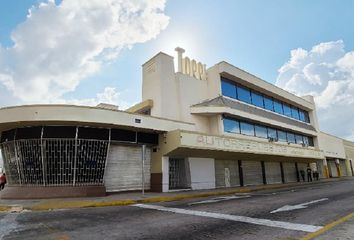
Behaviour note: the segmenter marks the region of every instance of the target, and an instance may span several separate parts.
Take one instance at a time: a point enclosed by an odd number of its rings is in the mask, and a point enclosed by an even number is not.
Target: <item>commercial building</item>
[[[354,157],[354,144],[320,132],[313,97],[309,96],[298,97],[250,74],[226,62],[221,62],[209,68],[203,64],[183,56],[184,50],[176,47],[178,55],[176,72],[173,57],[161,52],[143,64],[143,73],[142,102],[122,112],[107,105],[92,107],[65,105],[35,105],[0,108],[1,148],[9,184],[8,188],[2,194],[2,198],[15,198],[103,195],[107,192],[134,190],[142,189],[143,175],[145,188],[154,191],[174,191],[184,189],[205,189],[263,184],[285,183],[301,181],[299,172],[310,166],[313,171],[318,171],[321,177],[353,175],[351,161]],[[146,146],[144,166],[142,162],[142,145]]]

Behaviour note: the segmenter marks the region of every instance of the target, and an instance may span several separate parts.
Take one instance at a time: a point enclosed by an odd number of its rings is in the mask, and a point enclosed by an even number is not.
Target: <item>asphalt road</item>
[[[326,183],[312,186],[305,186],[284,190],[271,190],[245,194],[232,195],[220,198],[204,198],[170,202],[125,206],[39,212],[28,212],[0,214],[0,238],[9,240],[14,239],[38,240],[43,239],[86,239],[180,239],[298,239],[354,211],[354,179],[352,180]],[[287,205],[287,211],[272,212]],[[324,234],[321,239],[327,239]],[[295,204],[298,209],[293,209]],[[333,233],[329,239],[333,239]]]

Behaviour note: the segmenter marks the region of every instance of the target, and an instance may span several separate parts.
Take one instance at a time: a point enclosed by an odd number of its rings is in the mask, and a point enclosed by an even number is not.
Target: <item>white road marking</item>
[[[202,204],[213,203],[224,201],[236,199],[248,198],[251,196],[247,195],[245,196],[230,196],[215,198],[207,200],[196,202],[194,202],[189,204],[187,204],[191,206],[192,205]]]
[[[293,205],[286,205],[282,207],[270,212],[270,213],[274,213],[286,211],[290,211],[294,210],[307,208],[308,205],[324,201],[328,200],[328,198],[321,198],[323,199],[313,200],[315,201],[306,202],[301,204]]]
[[[182,214],[198,216],[226,220],[234,221],[253,224],[266,226],[271,227],[281,228],[290,230],[294,230],[308,232],[313,232],[317,231],[323,227],[319,226],[293,223],[288,222],[276,221],[265,219],[252,218],[250,217],[232,215],[216,213],[200,211],[191,210],[176,208],[170,208],[156,205],[138,204],[133,205],[134,206],[146,209],[150,209],[162,211]]]
[[[12,230],[16,229],[18,225],[16,219],[19,214],[17,213],[9,213],[0,220],[0,239],[4,239],[2,238],[12,232]]]

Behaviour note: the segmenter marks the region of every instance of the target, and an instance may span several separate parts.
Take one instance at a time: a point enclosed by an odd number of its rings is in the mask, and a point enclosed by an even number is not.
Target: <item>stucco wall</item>
[[[343,141],[342,139],[322,132],[320,132],[318,136],[318,139],[319,147],[323,152],[325,157],[331,158],[335,158],[344,159],[346,158]]]

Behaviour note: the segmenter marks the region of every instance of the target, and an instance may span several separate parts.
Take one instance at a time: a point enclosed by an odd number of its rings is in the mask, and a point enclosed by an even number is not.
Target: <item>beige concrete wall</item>
[[[346,163],[348,176],[353,176],[352,167],[352,165],[354,169],[354,142],[349,141],[345,140],[343,140],[344,146],[346,157]],[[352,164],[349,163],[352,162]]]
[[[322,132],[320,132],[318,138],[319,147],[323,152],[325,157],[329,158],[333,158],[344,159],[346,158],[343,141],[342,139]]]
[[[153,99],[154,105],[151,111],[151,115],[171,119],[178,120],[180,119],[179,102],[177,101],[178,97],[178,83],[175,77],[175,72],[173,60],[173,57],[166,54],[160,52],[147,62],[143,66],[143,75],[142,98],[143,101],[150,99]]]
[[[186,123],[178,121],[167,120],[162,118],[152,117],[144,115],[134,114],[121,111],[103,109],[94,107],[90,107],[67,105],[30,105],[24,106],[2,108],[0,110],[0,131],[16,127],[47,124],[74,125],[89,126],[110,127],[121,126],[129,128],[147,129],[159,131],[171,131],[177,129],[183,129],[194,130],[195,128],[194,124]],[[140,123],[135,121],[136,119],[140,119]]]

